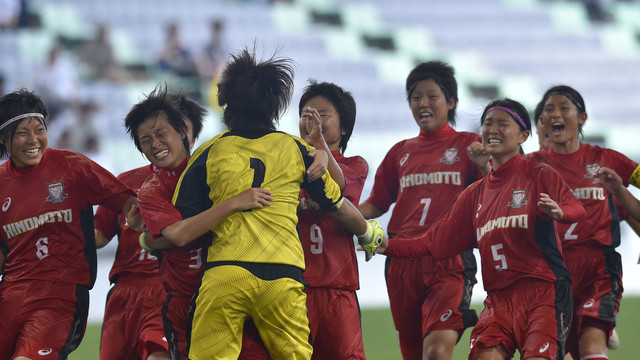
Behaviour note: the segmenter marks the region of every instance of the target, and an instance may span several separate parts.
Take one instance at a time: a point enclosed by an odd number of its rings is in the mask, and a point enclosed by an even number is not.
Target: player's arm
[[[368,261],[374,256],[377,248],[381,245],[384,235],[384,230],[376,220],[366,220],[354,205],[348,199],[342,198],[341,205],[337,210],[329,213],[330,217],[346,230],[356,235],[359,243],[362,247],[366,255],[365,260]]]
[[[145,245],[149,249],[161,250],[176,246],[184,246],[203,235],[220,222],[235,211],[253,209],[260,209],[270,205],[273,198],[270,191],[262,188],[251,188],[233,197],[227,199],[205,211],[191,217],[176,222],[163,228],[161,232],[162,237],[151,238],[150,233],[146,230],[140,239],[141,246]]]
[[[100,205],[97,209],[94,216],[95,238],[97,250],[98,249],[102,248],[108,244],[114,236],[120,232],[120,227],[118,223],[118,215],[112,210],[104,206]]]
[[[597,174],[598,177],[596,182],[602,185],[603,188],[610,193],[614,194],[622,206],[628,213],[631,217],[637,221],[640,221],[640,201],[634,197],[628,189],[623,185],[622,178],[613,170],[605,167],[601,167]]]
[[[95,233],[96,247],[98,249],[105,247],[110,241],[111,239],[104,235],[104,234],[101,230],[97,229],[95,229]]]
[[[364,201],[366,202],[360,203],[358,207],[360,212],[365,219],[370,219],[377,218],[381,216],[386,212],[371,203],[367,201]]]

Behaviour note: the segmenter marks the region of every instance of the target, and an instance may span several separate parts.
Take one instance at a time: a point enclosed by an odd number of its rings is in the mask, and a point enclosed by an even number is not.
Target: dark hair
[[[138,127],[147,119],[151,117],[157,117],[163,114],[165,115],[170,125],[180,134],[185,135],[187,131],[187,127],[185,123],[178,104],[174,102],[175,97],[167,94],[167,87],[158,85],[151,93],[147,95],[145,99],[132,107],[132,108],[126,116],[124,121],[124,125],[134,142],[138,150],[142,152],[137,132]],[[183,143],[185,149],[189,154],[189,138],[185,136]]]
[[[192,122],[193,136],[194,140],[197,139],[201,132],[203,127],[204,117],[207,112],[207,110],[191,98],[181,90],[179,91],[168,95],[177,106],[182,115]]]
[[[544,104],[545,102],[541,100],[536,106],[533,113],[532,123],[537,127],[538,120],[539,120],[542,114],[544,108]]]
[[[341,154],[346,150],[347,144],[352,134],[356,118],[356,104],[352,94],[335,84],[327,82],[318,83],[315,79],[309,79],[309,85],[304,90],[299,103],[299,115],[301,115],[305,104],[311,99],[319,96],[324,98],[334,106],[340,119],[340,130],[345,133],[341,138],[339,146]]]
[[[275,131],[275,124],[288,107],[293,93],[293,81],[294,73],[292,60],[288,58],[275,58],[276,54],[267,60],[260,62],[255,61],[255,47],[251,53],[246,49],[231,55],[231,59],[221,73],[218,85],[218,103],[220,107],[224,108],[223,121],[228,128],[233,130],[248,131],[260,130],[265,131]]]
[[[547,90],[544,94],[542,100],[543,105],[547,101],[550,96],[555,95],[562,95],[568,98],[577,108],[580,114],[586,112],[586,106],[583,98],[579,92],[573,88],[569,86],[565,85],[556,85]]]
[[[541,101],[544,109],[544,105],[550,96],[555,95],[563,95],[573,103],[576,107],[578,111],[578,114],[586,113],[586,106],[583,98],[579,92],[573,88],[569,86],[565,85],[557,85],[550,88],[545,92]],[[582,125],[579,125],[578,132],[580,136],[583,136],[583,132]]]
[[[39,113],[46,119],[48,115],[48,110],[41,98],[33,92],[23,88],[22,89],[6,94],[0,98],[0,125],[17,116],[30,113]],[[8,149],[6,145],[13,137],[17,128],[21,121],[17,121],[8,125],[0,131],[0,137],[3,143],[0,146],[0,158],[5,157],[8,153]],[[43,119],[35,118],[39,121],[46,127],[46,123]]]
[[[487,113],[494,109],[496,107],[501,107],[506,108],[511,111],[506,111],[509,115],[515,122],[520,127],[521,131],[531,131],[532,127],[530,118],[529,113],[525,107],[520,103],[514,100],[507,98],[492,101],[486,106],[481,116],[481,125],[483,125]],[[524,122],[524,126],[513,114],[509,113],[512,112]],[[520,154],[525,155],[521,145],[520,147]]]
[[[417,83],[424,80],[432,80],[438,84],[444,93],[447,102],[453,99],[454,101],[454,107],[448,111],[448,121],[451,125],[455,125],[455,114],[458,102],[458,86],[455,77],[455,71],[453,67],[441,61],[430,61],[418,64],[409,74],[406,80],[406,93],[408,102]]]

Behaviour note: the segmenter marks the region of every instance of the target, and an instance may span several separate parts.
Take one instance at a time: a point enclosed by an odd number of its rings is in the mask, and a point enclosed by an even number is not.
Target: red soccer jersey
[[[183,219],[180,213],[171,203],[175,188],[182,172],[187,165],[188,159],[175,169],[157,169],[156,174],[152,175],[142,186],[138,194],[138,200],[140,204],[140,213],[153,238],[162,236],[161,233],[164,228]],[[180,296],[191,297],[199,287],[201,274],[203,269],[203,255],[207,246],[206,241],[198,239],[183,247],[175,247],[164,250],[160,253],[160,275],[167,293],[174,296]]]
[[[313,201],[306,191],[302,190],[300,194],[300,205],[298,213],[298,226],[305,257],[306,269],[304,273],[304,278],[310,287],[321,287],[348,290],[355,290],[359,288],[357,261],[353,239],[353,234],[345,230],[339,225],[324,211],[311,209]],[[342,170],[345,180],[345,186],[342,194],[353,203],[358,205],[368,172],[368,165],[365,159],[359,156],[345,157],[338,152],[331,152]]]
[[[96,274],[96,253],[92,205],[100,204],[119,212],[125,201],[136,194],[104,168],[81,154],[65,150],[47,149],[40,163],[33,167],[14,167],[11,160],[0,165],[0,195],[3,201],[0,223],[2,227],[1,239],[8,249],[3,281],[34,279],[82,285],[93,287]]]
[[[563,221],[574,222],[584,217],[584,209],[557,172],[547,165],[527,160],[520,156],[516,156],[481,180],[473,184],[462,193],[453,206],[424,236],[410,240],[392,239],[386,252],[392,255],[415,257],[429,252],[437,258],[447,258],[477,246],[480,252],[484,287],[488,291],[503,289],[524,278],[530,278],[553,282],[564,279],[568,281],[570,276],[563,261],[559,239],[554,229],[554,222],[537,207],[540,193],[546,193],[561,206],[564,214]]]
[[[579,150],[571,154],[559,154],[550,149],[536,152],[528,155],[531,160],[543,162],[555,168],[569,186],[574,194],[584,205],[586,215],[582,221],[568,224],[558,224],[558,233],[562,241],[562,245],[565,251],[570,251],[578,246],[616,246],[620,245],[619,218],[614,211],[615,207],[614,196],[605,191],[600,184],[594,184],[594,176],[600,167],[607,167],[612,169],[622,177],[625,186],[629,186],[629,181],[634,171],[638,168],[638,164],[616,151],[587,144],[580,144]]]
[[[101,231],[109,240],[118,234],[118,247],[115,259],[109,275],[109,278],[112,283],[116,282],[118,277],[123,276],[157,276],[159,275],[157,258],[143,250],[139,244],[139,237],[140,233],[130,228],[126,223],[126,216],[120,211],[116,213],[110,209],[103,206],[99,206],[94,217],[95,223],[95,228]],[[151,164],[122,173],[117,178],[131,189],[137,192],[145,181],[153,172]]]
[[[392,147],[383,160],[376,173],[373,189],[367,201],[386,212],[392,204],[396,204],[386,231],[393,237],[413,237],[421,235],[446,211],[464,188],[481,177],[479,170],[469,159],[466,150],[472,142],[481,140],[478,134],[466,132],[458,132],[446,125],[431,133],[421,131],[418,137],[401,141]]]

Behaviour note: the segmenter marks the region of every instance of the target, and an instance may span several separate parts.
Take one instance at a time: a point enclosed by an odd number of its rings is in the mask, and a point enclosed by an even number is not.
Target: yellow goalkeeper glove
[[[371,220],[367,220],[367,229],[365,233],[361,235],[357,235],[358,241],[362,248],[365,252],[365,260],[368,261],[375,255],[377,249],[382,243],[384,235],[384,231],[378,221],[373,219],[369,219]]]

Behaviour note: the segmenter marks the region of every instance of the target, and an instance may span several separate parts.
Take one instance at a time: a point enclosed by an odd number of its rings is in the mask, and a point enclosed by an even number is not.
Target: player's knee
[[[448,344],[440,343],[434,343],[423,346],[423,353],[422,360],[451,360],[453,352],[453,347]]]

